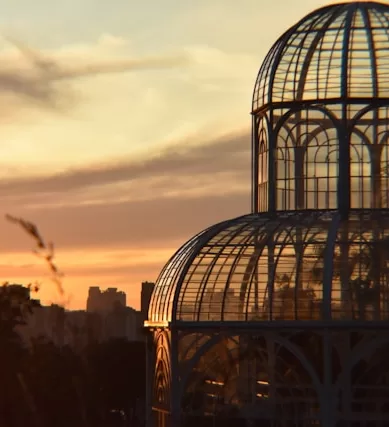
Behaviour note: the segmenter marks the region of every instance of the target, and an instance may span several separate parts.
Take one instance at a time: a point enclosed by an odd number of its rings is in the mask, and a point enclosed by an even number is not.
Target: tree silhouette
[[[142,409],[141,408],[145,393],[145,346],[143,342],[130,342],[124,339],[114,339],[103,343],[96,343],[91,345],[86,351],[85,355],[88,361],[89,378],[94,385],[99,391],[99,399],[100,409],[104,414],[105,418],[113,417],[115,413],[122,413],[124,418],[133,426],[137,421],[137,416]]]
[[[32,311],[34,306],[39,305],[38,301],[30,299],[30,288],[17,285],[12,285],[4,284],[0,289],[0,376],[1,380],[0,385],[0,417],[3,427],[23,424],[14,424],[24,422],[30,418],[32,409],[27,389],[26,390],[22,369],[22,365],[28,354],[23,342],[18,333],[17,329],[26,323],[27,318]]]
[[[39,302],[31,298],[31,291],[37,291],[40,286],[34,285],[25,286],[4,284],[0,290],[0,427],[23,427],[27,426],[42,427],[108,427],[136,426],[141,425],[145,391],[145,346],[143,342],[129,342],[124,339],[116,339],[106,342],[99,342],[91,331],[87,330],[88,338],[87,343],[73,348],[64,345],[58,346],[43,337],[32,339],[29,348],[26,347],[20,333]],[[32,237],[35,243],[34,253],[48,265],[52,280],[56,285],[60,296],[65,294],[62,282],[63,275],[54,260],[54,245],[44,240],[38,229],[33,223],[8,215],[6,219],[18,225]]]
[[[355,236],[351,236],[349,243],[344,243],[335,250],[333,256],[333,288],[336,288],[336,283],[340,283],[341,293],[340,301],[342,305],[342,313],[346,310],[351,312],[352,317],[356,317],[362,320],[366,318],[368,306],[372,307],[374,311],[373,316],[380,317],[380,300],[389,281],[389,268],[387,264],[389,260],[389,237],[385,237],[374,241],[365,241]],[[316,260],[311,270],[311,278],[315,284],[322,284],[324,269],[329,267],[324,265],[325,244],[314,246],[314,251]]]

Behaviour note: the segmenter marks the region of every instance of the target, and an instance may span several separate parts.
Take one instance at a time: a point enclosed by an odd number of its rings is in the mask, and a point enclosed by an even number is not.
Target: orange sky
[[[65,273],[64,284],[70,308],[84,308],[88,287],[96,284],[103,288],[115,286],[127,292],[129,305],[139,307],[140,283],[145,280],[154,281],[163,265],[178,247],[194,234],[217,221],[249,212],[250,206],[250,123],[251,93],[259,67],[267,52],[278,36],[308,12],[327,3],[321,0],[294,0],[275,0],[271,2],[220,0],[174,0],[134,2],[116,0],[106,3],[95,0],[83,0],[63,2],[17,0],[3,5],[0,20],[0,33],[6,37],[0,45],[0,104],[2,112],[0,119],[0,192],[3,216],[7,213],[30,220],[38,225],[45,239],[55,242],[58,266]],[[19,228],[0,218],[0,280],[25,284],[38,279],[42,284],[39,296],[45,303],[59,301],[46,266],[30,252],[34,242]]]

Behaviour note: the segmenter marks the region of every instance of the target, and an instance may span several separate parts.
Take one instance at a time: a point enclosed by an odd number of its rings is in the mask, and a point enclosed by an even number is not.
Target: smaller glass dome
[[[363,211],[353,210],[348,220],[342,221],[338,211],[308,211],[279,213],[276,217],[265,214],[250,214],[214,225],[194,237],[179,249],[162,270],[155,287],[149,309],[149,323],[161,324],[182,322],[259,321],[340,319],[347,320],[376,320],[389,319],[389,211]]]
[[[386,52],[389,41],[389,4],[362,1],[336,4],[321,8],[306,16],[281,36],[269,52],[259,72],[253,95],[253,113],[271,103],[305,101],[316,100],[320,102],[343,99],[354,99],[358,103],[364,98],[387,98],[389,94],[389,57]]]
[[[260,69],[253,92],[252,210],[256,212],[315,209],[339,209],[346,217],[349,209],[374,209],[389,208],[389,54],[389,4],[360,1],[328,5],[315,11],[303,18],[282,35],[269,51]]]

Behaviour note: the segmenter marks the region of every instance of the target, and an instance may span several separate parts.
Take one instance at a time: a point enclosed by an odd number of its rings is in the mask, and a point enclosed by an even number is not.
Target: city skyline
[[[238,3],[231,1],[197,2],[170,0],[156,4],[149,1],[134,3],[117,0],[106,5],[91,0],[73,1],[54,5],[46,0],[40,0],[32,4],[26,0],[19,0],[10,4],[3,1],[0,22],[0,32],[5,38],[0,48],[0,59],[5,66],[0,75],[0,100],[3,104],[0,193],[3,199],[3,214],[8,213],[35,222],[46,239],[55,242],[57,263],[65,274],[64,287],[70,298],[70,309],[81,308],[90,286],[117,287],[127,292],[128,305],[139,308],[139,285],[143,280],[155,281],[160,270],[176,249],[192,235],[211,224],[249,211],[250,141],[250,95],[259,67],[272,43],[287,28],[313,9],[335,2],[317,0],[295,1],[292,9],[286,7],[288,1],[261,2],[250,0]],[[0,280],[18,283],[42,282],[39,298],[45,303],[58,301],[58,296],[46,266],[31,254],[32,243],[28,236],[2,219],[0,225],[3,238],[1,244]]]

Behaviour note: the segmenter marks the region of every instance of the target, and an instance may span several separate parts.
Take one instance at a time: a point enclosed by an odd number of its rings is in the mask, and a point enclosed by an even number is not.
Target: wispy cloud
[[[179,55],[174,56],[164,55],[152,57],[133,58],[86,61],[79,57],[72,63],[62,61],[51,56],[44,55],[32,49],[23,43],[13,39],[7,39],[12,45],[21,54],[9,61],[6,67],[0,67],[0,95],[11,95],[22,101],[34,103],[46,108],[62,108],[69,101],[75,99],[68,93],[69,87],[62,86],[64,82],[86,77],[112,73],[122,73],[141,70],[166,69],[183,66],[187,63],[189,56]]]
[[[167,148],[150,159],[129,159],[113,164],[88,167],[51,176],[16,179],[0,182],[0,195],[3,201],[3,208],[13,214],[26,217],[40,224],[45,234],[61,246],[74,247],[95,247],[165,245],[182,243],[194,233],[214,222],[249,212],[250,202],[250,140],[248,132],[227,135],[198,145],[181,143]],[[4,238],[0,245],[0,249],[20,248],[20,242],[13,240],[9,230],[0,225]],[[93,199],[97,203],[84,203]]]
[[[59,253],[64,247],[75,248],[100,248],[127,247],[138,248],[145,247],[154,248],[162,245],[174,248],[183,243],[194,234],[214,223],[250,212],[249,185],[245,192],[233,192],[193,197],[172,198],[138,201],[127,201],[94,205],[78,205],[64,206],[57,209],[41,209],[31,210],[20,206],[12,211],[39,224],[45,235],[55,242]],[[0,230],[2,237],[0,244],[0,251],[8,251],[25,249],[30,242],[16,230],[10,230],[9,225],[0,223]]]
[[[0,181],[0,197],[5,198],[16,198],[30,195],[35,197],[40,194],[66,192],[131,181],[148,180],[149,182],[156,178],[164,179],[172,190],[179,183],[181,178],[191,178],[192,186],[196,186],[196,178],[204,176],[215,182],[216,175],[228,173],[233,178],[237,176],[248,183],[249,177],[250,155],[250,136],[248,132],[240,133],[228,134],[212,140],[194,144],[189,141],[181,141],[177,144],[171,145],[148,158],[127,158],[119,161],[102,164],[90,165],[81,168],[69,170],[56,174],[40,176],[28,176]]]

